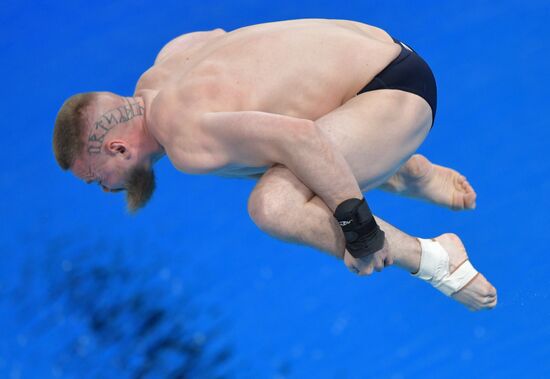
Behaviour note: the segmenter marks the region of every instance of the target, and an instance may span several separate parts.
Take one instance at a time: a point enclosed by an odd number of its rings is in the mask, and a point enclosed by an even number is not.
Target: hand
[[[383,248],[372,254],[370,254],[362,258],[354,258],[346,248],[343,261],[350,271],[361,276],[366,275],[371,275],[375,269],[378,272],[382,271],[384,267],[389,266],[393,264],[393,257],[390,253],[387,239],[384,239],[384,243]]]

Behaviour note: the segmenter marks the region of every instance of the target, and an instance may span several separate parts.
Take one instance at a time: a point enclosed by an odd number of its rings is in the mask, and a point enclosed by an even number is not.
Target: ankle
[[[403,244],[403,248],[398,250],[394,255],[394,262],[397,266],[402,268],[406,270],[410,273],[414,273],[418,272],[420,266],[421,254],[421,245],[418,239],[413,237],[409,237],[407,243]]]
[[[386,182],[379,186],[380,189],[391,192],[396,193],[402,193],[406,188],[405,182],[401,174],[400,173],[396,173],[390,177]]]

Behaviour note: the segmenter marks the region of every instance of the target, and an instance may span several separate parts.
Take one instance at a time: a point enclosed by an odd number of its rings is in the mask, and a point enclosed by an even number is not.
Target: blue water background
[[[215,306],[223,319],[223,339],[233,346],[233,378],[550,378],[549,176],[549,9],[549,1],[421,1],[275,2],[95,1],[2,1],[0,7],[1,94],[2,134],[0,185],[0,258],[0,378],[86,377],[91,367],[110,361],[105,346],[65,357],[63,365],[57,362],[68,336],[89,335],[90,329],[75,302],[50,303],[43,289],[73,268],[74,251],[88,251],[82,267],[91,261],[132,272],[131,283],[140,288],[160,288],[154,295],[176,323],[183,306],[175,301],[183,293],[195,299],[198,309]],[[255,182],[178,173],[165,158],[157,165],[158,189],[150,205],[135,218],[125,214],[123,196],[105,195],[94,186],[86,186],[57,167],[50,148],[54,116],[65,98],[76,92],[106,90],[130,96],[138,76],[151,65],[158,50],[170,39],[184,33],[221,27],[228,31],[248,24],[307,17],[352,19],[379,26],[415,48],[430,64],[439,83],[437,124],[419,151],[434,161],[465,173],[479,195],[475,212],[458,213],[376,191],[367,195],[372,208],[383,218],[413,236],[432,237],[451,230],[462,237],[473,263],[498,288],[499,302],[495,311],[473,313],[395,267],[368,278],[352,276],[340,261],[309,248],[277,241],[259,231],[246,214],[246,200]],[[39,332],[31,326],[45,312],[58,315],[62,320],[47,322]],[[123,294],[130,287],[122,280],[108,293]],[[197,328],[209,327],[208,320],[199,322]]]

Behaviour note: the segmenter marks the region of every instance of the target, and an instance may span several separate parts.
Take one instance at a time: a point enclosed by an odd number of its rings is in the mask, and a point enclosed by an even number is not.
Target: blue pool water
[[[357,378],[550,378],[549,180],[549,28],[550,4],[546,1],[481,1],[470,4],[456,1],[253,2],[117,1],[2,1],[0,13],[2,147],[0,181],[1,248],[0,281],[0,378]],[[474,314],[394,267],[368,278],[352,276],[341,262],[309,248],[283,243],[261,233],[247,216],[246,200],[255,182],[214,177],[185,175],[175,171],[166,159],[157,164],[158,189],[150,205],[135,218],[125,214],[123,196],[108,196],[79,182],[57,167],[51,151],[51,134],[56,113],[65,98],[77,92],[103,89],[130,96],[139,75],[149,67],[162,45],[179,34],[218,27],[230,30],[249,24],[305,17],[352,19],[379,26],[412,46],[429,62],[438,80],[439,102],[435,127],[419,151],[438,163],[458,169],[467,176],[479,195],[475,212],[457,213],[377,191],[368,195],[371,206],[382,217],[413,236],[430,237],[452,230],[463,238],[473,263],[498,288],[499,304],[494,311]],[[208,221],[211,230],[199,226]]]

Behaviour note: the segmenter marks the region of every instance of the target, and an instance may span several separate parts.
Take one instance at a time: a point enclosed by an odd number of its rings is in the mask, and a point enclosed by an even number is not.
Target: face
[[[104,162],[85,162],[81,160],[77,160],[73,166],[73,173],[88,184],[97,183],[102,188],[104,192],[110,192],[114,193],[122,191],[127,191],[126,197],[128,210],[133,213],[144,207],[153,195],[155,187],[155,179],[154,172],[151,168],[144,165],[135,165],[129,168],[121,167],[112,157]]]

